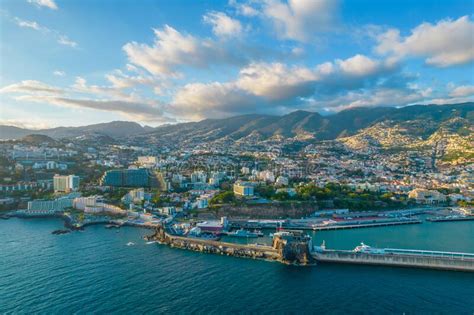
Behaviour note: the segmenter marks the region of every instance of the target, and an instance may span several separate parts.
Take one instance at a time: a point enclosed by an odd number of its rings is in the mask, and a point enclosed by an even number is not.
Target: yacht
[[[354,248],[353,252],[358,253],[379,254],[381,254],[385,253],[385,251],[384,249],[374,248],[361,242],[361,245],[358,246]]]
[[[244,229],[239,229],[239,230],[232,232],[228,232],[227,234],[228,236],[237,237],[251,238],[255,238],[263,236],[263,232],[259,231],[256,230],[252,232]]]

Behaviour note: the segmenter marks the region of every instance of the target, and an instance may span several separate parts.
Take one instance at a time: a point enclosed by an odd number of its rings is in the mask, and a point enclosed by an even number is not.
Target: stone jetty
[[[272,246],[255,244],[239,244],[209,240],[199,238],[179,236],[167,233],[164,226],[159,226],[155,229],[155,233],[145,238],[148,240],[153,241],[173,247],[206,253],[218,254],[238,257],[278,261],[286,264],[311,265],[314,261],[310,252],[311,239],[299,231],[284,231],[275,233]]]

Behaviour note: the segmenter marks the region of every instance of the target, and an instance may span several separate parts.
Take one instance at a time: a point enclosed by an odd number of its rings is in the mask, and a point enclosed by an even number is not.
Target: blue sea
[[[366,266],[327,264],[310,267],[289,266],[278,263],[191,252],[155,244],[146,244],[142,237],[151,231],[137,228],[106,229],[102,226],[90,226],[85,231],[53,236],[52,231],[62,227],[62,221],[54,219],[12,219],[0,221],[0,313],[13,314],[90,314],[131,313],[135,314],[182,313],[220,314],[227,313],[327,313],[418,314],[423,313],[474,314],[474,273]],[[325,239],[327,247],[351,249],[363,241],[373,246],[474,252],[474,222],[451,222],[366,229],[319,232],[313,235],[316,244]],[[126,246],[130,242],[135,242],[134,246]]]

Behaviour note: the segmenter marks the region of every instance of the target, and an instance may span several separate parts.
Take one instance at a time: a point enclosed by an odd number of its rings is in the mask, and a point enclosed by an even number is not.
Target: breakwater
[[[412,250],[411,253],[396,254],[388,252],[379,254],[373,253],[364,253],[351,251],[333,250],[326,250],[322,252],[314,252],[312,257],[319,262],[360,264],[393,266],[400,267],[410,267],[445,270],[464,271],[474,272],[474,255],[466,253],[432,252]]]
[[[147,240],[154,240],[158,242],[172,247],[208,253],[255,259],[260,259],[278,261],[287,264],[307,265],[315,263],[310,253],[310,239],[302,233],[294,232],[287,232],[275,233],[272,246],[255,244],[239,244],[196,238],[173,235],[166,232],[164,226],[160,226],[155,229],[155,234],[146,237]]]
[[[400,225],[415,224],[421,224],[422,222],[421,220],[417,220],[413,219],[414,220],[397,221],[379,222],[367,223],[353,224],[339,225],[317,226],[312,227],[312,230],[317,231],[334,230],[347,229],[366,228],[390,226]]]

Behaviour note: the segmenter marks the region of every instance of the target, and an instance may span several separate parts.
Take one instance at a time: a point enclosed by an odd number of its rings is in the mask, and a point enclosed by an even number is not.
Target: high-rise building
[[[55,192],[59,192],[59,193],[63,192],[67,193],[73,191],[77,191],[79,188],[79,183],[80,181],[79,176],[73,175],[66,175],[64,176],[56,174],[53,178],[54,193]]]
[[[128,169],[112,170],[105,172],[101,179],[100,183],[104,186],[125,187],[159,187],[165,190],[166,188],[166,184],[163,177],[160,173],[154,172],[144,168],[140,168],[136,169]]]

